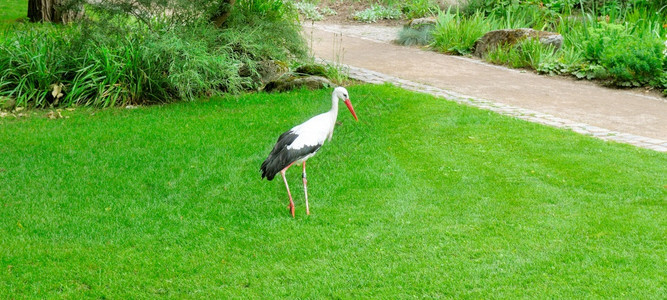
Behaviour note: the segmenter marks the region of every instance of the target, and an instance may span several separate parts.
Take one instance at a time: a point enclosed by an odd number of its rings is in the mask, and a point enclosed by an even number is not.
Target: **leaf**
[[[52,90],[51,95],[54,97],[52,98],[58,99],[64,96],[64,95],[62,92],[64,85],[61,83],[57,84],[53,84],[50,86]]]
[[[58,112],[57,110],[55,111],[51,111],[46,114],[46,117],[49,119],[54,119],[63,118],[63,117],[59,110]]]

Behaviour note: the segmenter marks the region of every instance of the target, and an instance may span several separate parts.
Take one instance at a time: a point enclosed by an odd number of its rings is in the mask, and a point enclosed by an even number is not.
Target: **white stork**
[[[261,164],[262,178],[266,177],[269,181],[273,179],[276,174],[280,172],[286,187],[290,203],[289,208],[293,218],[295,215],[295,207],[285,175],[286,170],[294,163],[303,163],[303,169],[302,177],[303,181],[307,214],[310,215],[308,202],[306,168],[306,160],[315,155],[326,140],[331,140],[338,113],[338,101],[343,100],[357,122],[358,119],[350,101],[347,90],[342,87],[336,87],[332,94],[332,107],[329,111],[316,116],[280,135],[276,144],[266,160]]]

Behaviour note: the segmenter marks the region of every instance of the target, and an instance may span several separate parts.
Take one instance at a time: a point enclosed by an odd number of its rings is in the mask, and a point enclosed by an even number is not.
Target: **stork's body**
[[[289,209],[294,218],[294,204],[285,175],[286,170],[294,163],[303,163],[303,171],[302,176],[303,180],[307,215],[310,214],[309,210],[307,190],[306,165],[306,160],[315,155],[326,140],[331,140],[333,133],[338,113],[338,101],[342,99],[356,120],[356,115],[350,102],[347,90],[341,87],[337,87],[332,94],[332,108],[327,112],[318,115],[294,127],[280,136],[276,144],[266,160],[261,164],[262,178],[266,177],[268,180],[272,180],[279,171],[282,175],[288,194],[290,202]]]

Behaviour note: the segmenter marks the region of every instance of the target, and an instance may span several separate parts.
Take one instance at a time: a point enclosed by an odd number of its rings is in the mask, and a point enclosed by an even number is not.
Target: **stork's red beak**
[[[358,120],[358,119],[353,107],[350,101],[350,99],[345,99],[344,102],[348,108],[355,119],[357,122]]]

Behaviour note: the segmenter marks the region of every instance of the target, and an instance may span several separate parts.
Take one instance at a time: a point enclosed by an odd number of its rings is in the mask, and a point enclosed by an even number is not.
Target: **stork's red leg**
[[[309,209],[308,198],[307,187],[306,168],[306,161],[304,161],[303,164],[303,174],[302,172],[303,184],[304,188],[305,198],[306,207],[307,215],[310,215]]]
[[[289,206],[290,212],[294,218],[295,216],[295,208],[294,204],[289,187],[285,176],[285,172],[287,168],[289,168],[289,166],[281,171],[281,174],[284,181],[287,191],[290,203]]]

